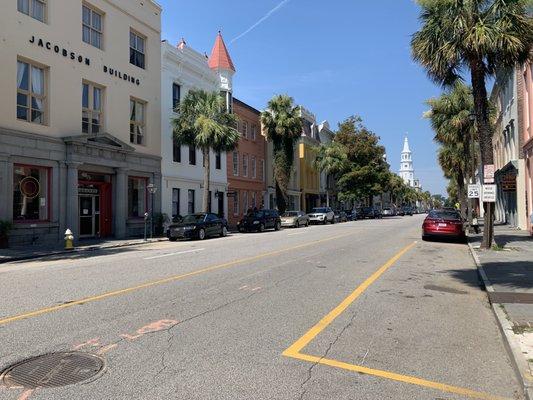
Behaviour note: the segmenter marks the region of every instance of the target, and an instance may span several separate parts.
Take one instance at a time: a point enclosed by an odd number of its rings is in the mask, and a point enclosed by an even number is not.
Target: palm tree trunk
[[[458,194],[460,207],[461,215],[464,219],[467,215],[467,195],[465,187],[465,182],[464,175],[463,171],[459,170],[457,174],[457,180]]]
[[[489,119],[489,109],[485,79],[485,67],[481,58],[474,58],[470,63],[472,84],[477,127],[479,134],[479,139],[481,151],[481,156],[482,166],[489,165],[494,163],[494,159],[492,143],[492,131]],[[488,249],[492,247],[494,236],[494,203],[484,202],[484,212],[485,210],[483,237],[481,248]]]
[[[208,212],[210,189],[210,151],[208,148],[202,150],[203,154],[204,179],[204,186],[203,201],[202,208],[203,212]]]

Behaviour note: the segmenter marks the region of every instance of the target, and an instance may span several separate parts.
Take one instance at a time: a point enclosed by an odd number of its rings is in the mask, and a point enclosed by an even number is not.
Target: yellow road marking
[[[503,400],[505,398],[450,385],[392,372],[374,369],[325,358],[304,354],[300,352],[340,315],[378,279],[404,255],[415,246],[417,242],[414,242],[401,250],[376,271],[368,278],[347,297],[301,337],[282,353],[284,356],[293,358],[304,361],[325,365],[350,371],[379,377],[405,383],[429,388],[445,392],[457,394],[468,397],[486,400]]]
[[[342,369],[355,372],[379,377],[387,379],[437,390],[444,392],[452,393],[473,398],[487,400],[505,400],[505,398],[491,395],[486,393],[478,392],[468,389],[445,384],[414,377],[381,370],[373,369],[362,366],[355,365],[330,359],[324,358],[299,353],[291,355],[292,358]]]
[[[404,248],[388,261],[368,278],[353,292],[347,297],[336,307],[331,311],[306,333],[286,350],[282,354],[286,356],[290,356],[298,353],[350,306],[362,293],[384,273],[393,265],[407,252],[415,246],[417,242],[414,242]]]
[[[204,274],[213,271],[238,265],[244,263],[259,260],[265,258],[274,256],[295,250],[351,236],[354,232],[327,238],[279,250],[265,253],[250,257],[236,260],[208,267],[181,275],[176,275],[161,279],[147,282],[139,285],[84,298],[59,305],[43,308],[28,312],[0,319],[0,325],[5,325],[17,321],[34,317],[68,308],[86,303],[98,301],[113,297],[130,293],[151,287],[173,282],[198,275]]]

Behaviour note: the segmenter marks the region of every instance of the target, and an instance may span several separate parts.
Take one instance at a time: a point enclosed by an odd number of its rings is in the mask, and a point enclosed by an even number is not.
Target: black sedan
[[[167,231],[167,236],[171,242],[180,239],[197,239],[202,240],[208,237],[218,236],[222,237],[226,236],[228,231],[227,226],[227,221],[224,219],[219,217],[215,214],[209,213],[198,213],[185,216],[177,223],[172,223]]]
[[[382,214],[380,210],[374,207],[363,207],[359,216],[362,219],[368,219],[366,218],[373,219],[380,219],[382,218]]]

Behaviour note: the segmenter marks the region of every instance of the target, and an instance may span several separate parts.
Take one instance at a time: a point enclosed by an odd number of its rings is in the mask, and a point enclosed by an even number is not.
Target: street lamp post
[[[151,195],[151,203],[150,224],[150,238],[153,238],[154,228],[153,224],[154,214],[154,196],[157,191],[157,187],[152,183],[149,183],[147,187],[149,192]]]

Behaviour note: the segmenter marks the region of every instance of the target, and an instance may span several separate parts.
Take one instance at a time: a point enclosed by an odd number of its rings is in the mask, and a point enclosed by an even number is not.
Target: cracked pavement
[[[100,354],[106,361],[106,371],[95,380],[53,389],[39,389],[31,393],[0,386],[0,399],[115,399],[299,399],[303,400],[334,399],[456,399],[460,396],[281,356],[287,349],[391,257],[418,238],[422,216],[415,216],[286,230],[261,234],[242,234],[200,242],[158,243],[119,251],[95,252],[82,258],[44,259],[7,264],[0,267],[0,290],[6,300],[0,304],[0,321],[8,317],[181,275],[204,271],[196,274],[4,324],[0,324],[0,370],[30,356],[73,349]],[[515,399],[520,398],[519,389],[484,292],[480,290],[474,266],[465,245],[446,243],[418,243],[301,351],[306,354],[423,378]],[[173,254],[193,249],[194,253]],[[204,269],[229,264],[218,269]]]

